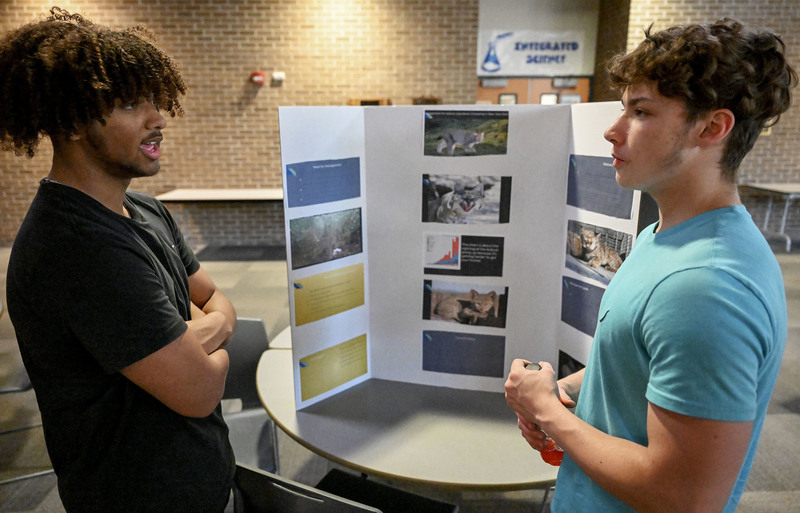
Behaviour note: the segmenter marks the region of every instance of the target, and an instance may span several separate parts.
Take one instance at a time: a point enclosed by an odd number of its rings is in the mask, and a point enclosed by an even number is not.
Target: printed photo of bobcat
[[[469,285],[425,280],[426,305],[430,305],[429,310],[424,313],[423,318],[472,325],[498,327],[505,327],[505,315],[507,295],[507,288],[502,289],[502,292],[475,285]]]
[[[425,113],[424,155],[435,156],[473,156],[499,154],[507,154],[508,111],[438,111],[432,110]]]
[[[613,277],[630,251],[632,243],[632,236],[622,232],[570,220],[567,229],[567,267],[586,276],[592,277],[606,283]]]
[[[499,222],[501,177],[486,176],[472,177],[457,175],[423,175],[423,222],[431,222],[451,224],[486,224]]]
[[[446,148],[448,156],[453,156],[457,147],[460,147],[464,153],[477,153],[475,145],[483,142],[485,134],[484,132],[476,132],[460,129],[451,129],[442,131],[441,140],[437,147],[437,153],[443,153]]]

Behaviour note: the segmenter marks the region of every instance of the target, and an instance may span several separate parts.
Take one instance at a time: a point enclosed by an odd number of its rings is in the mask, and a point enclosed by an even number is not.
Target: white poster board
[[[617,262],[629,252],[637,226],[638,194],[615,186],[609,146],[601,134],[619,112],[619,103],[544,106],[284,107],[280,113],[292,343],[297,408],[303,408],[370,378],[500,392],[512,359],[584,362],[591,340],[594,290],[604,290]],[[585,245],[596,239],[608,261],[598,263]]]

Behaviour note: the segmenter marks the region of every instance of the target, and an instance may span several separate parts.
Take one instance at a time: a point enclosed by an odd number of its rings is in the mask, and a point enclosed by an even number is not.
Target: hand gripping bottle
[[[557,445],[553,439],[548,436],[546,438],[547,447],[540,452],[542,459],[547,463],[554,466],[560,466],[563,458],[563,450]],[[527,370],[541,370],[541,366],[536,363],[531,363],[525,366]]]

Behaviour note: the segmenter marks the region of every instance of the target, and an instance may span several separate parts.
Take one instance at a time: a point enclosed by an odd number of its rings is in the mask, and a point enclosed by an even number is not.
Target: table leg
[[[786,240],[786,249],[787,253],[790,252],[791,246],[791,239],[785,232],[785,227],[788,214],[789,207],[791,202],[791,199],[787,197],[785,201],[784,209],[780,227],[780,233]]]
[[[555,489],[555,485],[551,487],[547,488],[545,492],[541,503],[539,508],[540,512],[541,513],[545,513],[545,511],[548,505],[548,499],[552,493],[554,493]]]
[[[770,196],[768,201],[767,208],[765,215],[764,222],[762,228],[763,232],[767,232],[769,220],[771,216],[771,212],[773,203],[773,198],[774,197]]]

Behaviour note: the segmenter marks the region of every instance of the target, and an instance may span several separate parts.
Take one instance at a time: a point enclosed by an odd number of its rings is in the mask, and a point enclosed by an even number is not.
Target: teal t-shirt
[[[782,357],[787,327],[785,295],[780,268],[771,250],[743,206],[734,206],[707,212],[662,232],[654,233],[655,224],[641,232],[632,251],[610,283],[601,301],[596,332],[588,361],[576,414],[588,423],[613,436],[647,445],[646,419],[648,402],[683,415],[725,421],[755,421],[747,455],[724,513],[733,513],[744,489]],[[557,513],[634,511],[594,484],[566,454],[558,475],[552,510]]]

